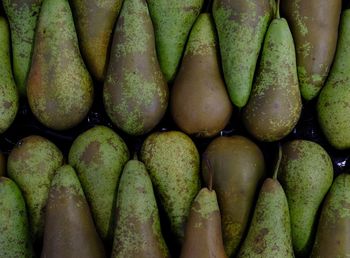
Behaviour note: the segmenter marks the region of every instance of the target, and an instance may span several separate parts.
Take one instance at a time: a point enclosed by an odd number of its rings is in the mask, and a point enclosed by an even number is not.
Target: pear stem
[[[279,19],[280,19],[280,0],[277,0],[276,14],[276,18]]]
[[[278,173],[280,167],[282,156],[282,148],[280,143],[279,142],[278,151],[278,158],[275,168],[273,176],[273,180],[274,178],[276,181]]]
[[[204,159],[206,163],[206,166],[208,170],[209,178],[208,187],[209,191],[212,191],[213,181],[213,169],[210,161],[205,155]]]
[[[138,160],[138,156],[136,151],[135,151],[133,156],[133,160]]]

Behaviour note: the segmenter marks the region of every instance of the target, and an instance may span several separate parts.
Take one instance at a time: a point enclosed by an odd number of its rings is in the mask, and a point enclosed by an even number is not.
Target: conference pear
[[[27,82],[27,92],[29,104],[32,111],[35,116],[41,123],[50,128],[57,130],[63,130],[71,128],[75,126],[81,122],[87,114],[93,102],[93,83],[81,57],[74,25],[73,19],[68,0],[44,0],[41,9],[35,35],[35,42],[32,59],[32,63]]]
[[[160,132],[154,133],[147,137],[142,146],[141,153],[141,159],[144,163],[150,175],[153,184],[170,222],[172,231],[179,241],[182,242],[184,237],[185,225],[191,206],[193,200],[200,189],[199,166],[199,154],[195,145],[189,137],[182,132],[174,131]]]
[[[47,203],[46,208],[45,228],[43,246],[41,258],[74,258],[78,257],[91,258],[101,258],[106,257],[104,250],[103,244],[95,228],[91,214],[81,186],[77,176],[73,168],[67,164],[58,169],[52,180]]]
[[[200,15],[192,28],[179,73],[176,77],[171,93],[171,101],[170,103],[172,116],[177,125],[186,133],[201,137],[210,137],[216,134],[226,126],[232,114],[232,106],[229,98],[227,94],[225,85],[221,75],[217,57],[215,28],[211,18],[210,14],[206,13]]]
[[[13,78],[11,65],[10,54],[10,34],[7,22],[5,18],[0,16],[0,72],[1,70],[0,77],[0,134],[6,131],[15,119],[18,109],[19,104],[17,88]]]
[[[74,0],[70,1],[73,14],[75,19],[75,24],[78,36],[81,53],[91,74],[99,81],[103,81],[105,76],[112,32],[120,10],[123,0],[107,0],[103,1],[97,0]]]
[[[337,42],[339,21],[342,4],[342,0],[335,0],[331,1],[325,0],[281,0],[281,11],[283,15],[287,20],[292,32],[296,49],[298,75],[299,79],[301,94],[305,100],[310,100],[316,97],[323,86],[326,79],[334,57]]]
[[[154,27],[157,51],[160,67],[167,81],[172,82],[176,75],[188,36],[193,25],[203,6],[204,0],[184,0],[180,1],[176,0],[147,0],[150,13]]]
[[[110,60],[104,85],[103,94],[104,104],[106,111],[112,122],[125,132],[132,135],[141,135],[146,133],[155,127],[163,116],[167,108],[168,102],[168,88],[159,66],[156,53],[153,27],[146,1],[144,0],[124,0],[124,2],[115,28]]]
[[[244,107],[249,99],[252,86],[257,61],[266,31],[274,12],[275,4],[275,0],[262,0],[258,1],[252,0],[214,0],[213,5],[213,15],[218,33],[223,70],[225,79],[230,97],[234,105],[238,107]]]
[[[8,17],[11,31],[12,51],[12,58],[14,78],[19,92],[22,97],[26,96],[27,92],[26,88],[27,78],[31,65],[33,51],[35,32],[42,2],[44,0],[2,0],[3,4],[7,17]]]
[[[260,182],[265,177],[265,166],[263,154],[256,144],[244,137],[240,136],[233,136],[229,137],[218,137],[211,142],[203,154],[202,167],[203,178],[207,185],[209,184],[210,175],[205,160],[208,159],[213,168],[213,188],[216,192],[221,213],[223,238],[226,254],[230,257],[236,254],[240,243],[247,227],[249,218],[252,210],[256,194],[256,190]]]
[[[340,26],[338,44],[335,58],[328,78],[325,85],[320,94],[317,105],[318,120],[322,130],[330,144],[337,149],[346,149],[350,148],[350,73],[350,51],[349,47],[350,41],[350,9],[348,9],[343,12]]]
[[[298,121],[301,113],[302,103],[299,88],[296,64],[295,50],[292,36],[287,21],[279,16],[278,6],[276,18],[271,23],[267,31],[265,38],[260,62],[256,78],[249,101],[243,112],[243,122],[247,130],[256,138],[261,141],[268,141],[270,142],[280,140],[290,133]]]

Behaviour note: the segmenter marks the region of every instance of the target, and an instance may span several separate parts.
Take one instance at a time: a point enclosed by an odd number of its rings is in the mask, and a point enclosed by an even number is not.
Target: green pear
[[[114,211],[117,188],[120,175],[124,165],[129,158],[129,151],[123,139],[117,135],[114,131],[107,127],[103,126],[96,126],[78,136],[73,143],[69,152],[69,164],[75,168],[88,202],[91,208],[91,211],[99,233],[104,240],[111,240],[113,235],[114,227]]]
[[[333,168],[331,159],[325,150],[318,144],[310,141],[302,140],[294,140],[283,145],[283,154],[280,168],[278,174],[278,178],[285,191],[288,201],[290,212],[292,236],[294,251],[298,257],[306,257],[310,252],[314,238],[317,220],[318,210],[333,181]]]
[[[5,18],[0,16],[0,72],[0,134],[6,131],[11,124],[14,120],[18,110],[19,103],[17,90],[15,82],[13,78],[11,65],[10,54],[10,34],[7,22]]]
[[[168,104],[168,88],[159,66],[156,53],[153,25],[149,13],[146,0],[125,0],[122,7],[115,29],[111,52],[110,60],[104,85],[103,94],[104,105],[107,113],[112,122],[125,132],[132,135],[141,135],[147,133],[155,127],[164,115]]]
[[[333,64],[328,78],[325,85],[320,94],[317,105],[318,119],[322,130],[330,144],[337,149],[346,149],[350,148],[350,73],[350,50],[348,46],[350,45],[350,9],[348,9],[343,12],[341,20],[337,50]]]
[[[63,164],[63,156],[60,150],[50,141],[40,136],[33,135],[20,140],[11,152],[8,158],[7,171],[9,176],[18,186],[22,192],[27,205],[29,218],[30,227],[32,238],[35,242],[40,242],[43,233],[45,214],[45,207],[48,197],[51,182],[56,170]]]
[[[125,166],[123,170],[118,189],[116,209],[116,226],[114,236],[113,248],[111,258],[122,258],[126,257],[133,258],[165,258],[170,257],[168,249],[162,235],[157,205],[153,190],[152,183],[144,164],[137,160],[130,160]]]
[[[0,223],[1,227],[0,242],[0,257],[13,258],[23,257],[24,258],[29,258],[33,257],[31,240],[30,239],[30,233],[25,202],[21,192],[16,184],[11,180],[4,177],[0,177],[0,194],[1,198],[0,205]]]
[[[158,57],[161,69],[167,81],[172,82],[175,78],[189,33],[197,17],[200,13],[204,0],[184,0],[180,1],[176,0],[147,0],[152,20],[154,25],[156,44]]]
[[[261,188],[255,208],[253,216],[246,238],[243,243],[238,255],[239,258],[247,257],[248,258],[285,258],[294,257],[292,242],[290,220],[287,198],[283,189],[279,182],[275,179],[268,178],[264,182]]]
[[[158,195],[161,203],[170,221],[172,231],[179,241],[182,242],[184,237],[185,225],[191,206],[193,200],[200,189],[199,166],[199,154],[195,145],[189,137],[182,132],[174,131],[160,132],[154,133],[147,137],[142,146],[141,153],[141,158],[150,174],[151,179]]]
[[[33,113],[38,120],[47,127],[57,130],[63,130],[71,128],[77,125],[85,118],[93,102],[93,83],[81,57],[74,25],[72,14],[68,0],[44,0],[41,9],[36,30],[34,47],[31,68],[28,76],[27,87],[28,102]]]
[[[340,174],[334,181],[324,201],[319,221],[315,241],[310,258],[349,257],[350,255],[349,235],[350,233],[350,174]]]
[[[53,258],[73,258],[77,257],[92,258],[101,258],[106,257],[104,250],[103,244],[95,228],[88,204],[85,198],[84,193],[74,169],[70,165],[65,165],[58,169],[52,180],[47,203],[46,210],[45,228],[43,246],[41,257],[44,258],[48,257]]]
[[[252,0],[214,0],[213,5],[213,14],[219,38],[220,47],[223,70],[225,79],[230,97],[234,105],[241,107],[245,106],[249,98],[252,86],[255,69],[259,54],[267,28],[272,17],[275,6],[275,0],[262,0],[258,1]]]
[[[293,38],[286,20],[279,17],[279,9],[277,9],[277,16],[271,23],[267,31],[265,38],[260,62],[255,82],[248,103],[243,112],[243,122],[247,130],[256,138],[261,141],[268,141],[270,142],[280,140],[290,133],[298,121],[301,113],[302,102],[299,87]]]
[[[203,154],[202,167],[203,178],[208,186],[211,177],[208,169],[206,160],[209,160],[212,167],[213,180],[213,188],[216,192],[221,213],[222,223],[223,238],[226,254],[230,257],[236,254],[237,250],[245,232],[254,202],[258,185],[265,176],[265,164],[263,154],[257,145],[245,137],[239,136],[234,136],[230,137],[219,137],[213,140],[208,146]]]
[[[171,97],[170,103],[172,116],[177,124],[185,133],[203,137],[210,137],[215,135],[225,127],[229,121],[232,113],[232,106],[226,90],[225,84],[221,76],[216,47],[216,41],[215,28],[211,18],[210,14],[206,13],[200,15],[192,28],[183,59],[180,70],[176,78],[170,95]]]
[[[109,48],[112,32],[120,10],[123,0],[73,0],[70,1],[73,14],[75,19],[75,23],[79,40],[80,49],[87,66],[93,77],[100,81],[104,80],[107,64],[107,60],[109,56]]]
[[[43,0],[3,0],[3,5],[6,13],[9,20],[11,32],[13,69],[15,79],[20,95],[24,97],[26,96],[26,82],[31,65],[35,31],[40,10],[41,5]]]
[[[305,100],[310,100],[316,97],[322,88],[329,72],[335,54],[338,35],[339,20],[342,7],[342,0],[281,0],[281,12],[287,20],[292,32],[296,48],[297,66],[301,94]]]

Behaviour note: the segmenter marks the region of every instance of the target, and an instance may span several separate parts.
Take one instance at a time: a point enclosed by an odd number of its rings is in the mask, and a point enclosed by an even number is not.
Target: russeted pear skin
[[[89,206],[85,198],[84,193],[74,169],[70,165],[65,165],[58,169],[52,181],[49,193],[49,197],[47,202],[46,209],[45,229],[43,247],[41,255],[42,258],[74,258],[78,257],[91,258],[102,258],[106,257],[103,244],[96,230],[90,211]]]
[[[116,226],[112,253],[111,258],[170,258],[168,249],[162,235],[157,205],[153,190],[152,183],[144,164],[136,160],[131,160],[125,166],[123,170],[118,189],[116,209]]]
[[[154,27],[157,52],[160,68],[168,82],[172,82],[176,75],[184,50],[187,39],[191,29],[197,17],[200,13],[204,0],[184,0],[180,1],[176,0],[147,0],[150,13]]]
[[[4,177],[0,177],[0,194],[1,198],[0,203],[0,223],[1,227],[0,242],[0,257],[13,258],[23,257],[24,258],[29,258],[33,257],[32,246],[30,236],[29,226],[25,202],[21,192],[16,184],[10,179]]]
[[[7,175],[6,174],[6,158],[4,154],[0,151],[0,177],[3,176]]]
[[[243,122],[247,130],[256,138],[261,141],[266,141],[270,142],[280,140],[290,133],[298,121],[301,113],[301,109],[302,105],[297,73],[295,51],[293,40],[287,21],[283,18],[278,17],[272,21],[267,31],[264,42],[261,59],[256,77],[248,103],[243,112]]]
[[[191,31],[185,52],[179,72],[176,77],[171,93],[171,110],[172,116],[175,122],[185,133],[201,137],[210,137],[216,134],[226,126],[232,114],[232,105],[227,93],[225,85],[221,75],[217,56],[215,28],[210,14],[206,13],[199,16]]]
[[[275,0],[234,0],[213,0],[213,15],[218,33],[223,70],[224,75],[230,97],[234,105],[241,108],[245,106],[249,98],[252,86],[257,61],[266,31],[274,12],[275,4]]]
[[[204,188],[200,190],[192,204],[191,210],[186,224],[185,239],[182,248],[180,258],[192,258],[196,257],[207,258],[227,258],[224,248],[222,236],[220,211],[219,208],[215,191]]]
[[[74,17],[81,53],[88,69],[94,78],[95,78],[99,81],[103,81],[105,75],[109,53],[109,48],[112,36],[113,29],[121,7],[123,0],[74,0],[70,1],[72,10]]]
[[[275,179],[268,178],[264,182],[261,188],[255,208],[254,213],[246,238],[243,243],[238,255],[239,258],[293,258],[294,256],[292,242],[289,211],[287,199],[284,191],[279,182]]]
[[[60,150],[50,141],[40,136],[32,135],[20,140],[12,150],[8,158],[7,169],[8,175],[18,186],[22,192],[27,206],[32,240],[39,243],[43,235],[45,214],[45,207],[48,197],[51,181],[57,169],[62,166],[63,160],[63,156]]]
[[[310,258],[348,257],[350,256],[350,247],[349,243],[350,227],[350,174],[340,174],[334,181],[324,201],[318,225],[315,242],[311,254]]]
[[[327,139],[332,146],[337,149],[346,149],[350,148],[350,51],[349,47],[350,43],[350,10],[348,9],[343,12],[339,32],[339,38],[335,58],[332,67],[325,85],[320,94],[317,105],[318,120],[322,130]]]
[[[18,98],[18,94],[15,82],[12,73],[10,54],[10,34],[8,24],[5,18],[0,16],[0,72],[0,134],[6,131],[15,119],[18,109],[19,103]]]
[[[203,178],[207,185],[209,181],[209,175],[207,167],[204,161],[205,159],[209,160],[213,170],[213,188],[216,192],[221,213],[221,219],[223,235],[223,239],[226,253],[229,257],[235,255],[248,225],[248,220],[252,211],[258,185],[265,176],[265,164],[263,154],[257,145],[247,138],[239,136],[224,137],[215,138],[208,146],[203,154],[202,167]]]
[[[152,20],[150,18],[146,0],[124,0],[120,14],[116,24],[111,50],[110,60],[104,85],[103,94],[104,105],[107,113],[112,122],[122,130],[128,134],[133,135],[141,135],[147,133],[155,127],[164,115],[167,108],[169,95],[167,84],[161,72],[157,58]]]
[[[333,181],[333,167],[331,159],[325,150],[318,144],[310,141],[302,140],[295,140],[290,142],[285,143],[282,148],[282,159],[278,174],[278,178],[286,194],[288,202],[290,215],[293,245],[295,253],[298,257],[307,257],[311,250],[315,235],[319,208]]]
[[[12,58],[14,78],[19,92],[22,97],[25,97],[27,93],[26,88],[27,77],[30,69],[32,57],[34,43],[35,31],[40,10],[41,5],[43,0],[3,0],[3,5],[10,24],[12,48]]]
[[[170,221],[172,232],[181,243],[184,237],[185,225],[191,206],[193,200],[200,189],[199,166],[199,154],[195,145],[187,135],[178,131],[169,131],[167,132],[156,132],[147,137],[142,146],[141,153],[141,159],[144,163],[149,173],[156,192],[159,196],[160,202],[164,209]]]
[[[124,140],[110,128],[103,126],[95,126],[78,136],[73,143],[69,152],[69,163],[76,171],[90,207],[98,231],[103,240],[112,240],[114,228],[114,217],[115,201],[118,183],[123,167],[129,158],[129,152]]]
[[[93,102],[93,83],[80,54],[76,32],[70,7],[68,0],[44,0],[41,9],[36,30],[34,47],[31,68],[28,76],[27,87],[27,93],[29,105],[33,113],[38,120],[47,127],[56,130],[63,130],[71,128],[80,123],[86,116]]]
[[[296,49],[298,74],[300,85],[301,94],[305,100],[310,100],[316,97],[323,86],[331,67],[336,49],[338,34],[339,21],[342,5],[342,0],[281,0],[281,10],[282,14],[287,20],[292,32]]]

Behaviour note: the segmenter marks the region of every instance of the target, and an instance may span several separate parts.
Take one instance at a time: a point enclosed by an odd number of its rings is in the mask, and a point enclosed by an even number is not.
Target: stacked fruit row
[[[317,143],[304,140],[285,141],[301,117],[302,97],[307,101],[318,98],[317,111],[319,123],[329,143],[336,149],[350,149],[350,68],[348,64],[350,56],[350,11],[342,9],[342,1],[304,1],[244,0],[240,1],[168,0],[86,0],[2,0],[6,18],[0,17],[0,134],[10,130],[20,104],[29,106],[36,119],[45,127],[59,134],[80,125],[97,99],[103,97],[103,108],[114,126],[95,126],[85,130],[69,144],[69,154],[65,155],[52,141],[41,136],[31,135],[20,140],[6,158],[0,154],[0,176],[0,202],[0,257],[66,257],[106,257],[111,252],[111,257],[233,257],[306,257],[345,257],[350,254],[347,228],[350,222],[349,175],[342,174],[334,180],[332,162],[327,152]],[[232,119],[233,105],[239,108],[238,115],[249,135],[260,143],[283,141],[276,164],[267,159],[253,140],[242,136],[210,138],[221,134],[230,121],[235,124],[241,121]],[[175,130],[156,132],[155,128],[166,115],[167,109],[176,125]],[[120,135],[140,139],[143,147],[128,146]],[[193,141],[205,137],[209,138],[205,151],[201,153]],[[328,11],[327,19],[321,15]]]

